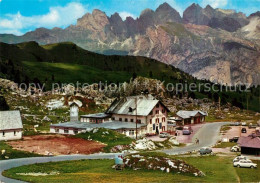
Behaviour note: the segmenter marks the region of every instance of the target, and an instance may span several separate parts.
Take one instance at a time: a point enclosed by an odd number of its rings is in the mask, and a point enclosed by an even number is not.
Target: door
[[[159,134],[159,129],[157,125],[156,128],[156,134]]]

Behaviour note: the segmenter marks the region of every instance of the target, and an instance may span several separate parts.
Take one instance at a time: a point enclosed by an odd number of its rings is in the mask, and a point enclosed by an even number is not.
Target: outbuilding
[[[248,154],[255,155],[259,156],[260,154],[260,137],[256,136],[256,134],[252,134],[247,137],[240,137],[237,143],[238,143],[238,144],[241,148],[241,153],[244,154]]]
[[[176,120],[178,124],[179,126],[179,124],[183,125],[196,124],[201,123],[205,121],[205,117],[207,116],[207,113],[200,111],[197,110],[193,111],[189,111],[181,110],[177,112],[176,116]]]
[[[23,127],[21,118],[20,111],[16,110],[14,111],[0,111],[0,141],[3,140],[14,140],[21,139],[22,137],[22,131]]]

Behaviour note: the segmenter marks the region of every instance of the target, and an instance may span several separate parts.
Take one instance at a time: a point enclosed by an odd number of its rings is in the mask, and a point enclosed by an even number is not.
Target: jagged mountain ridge
[[[109,17],[103,12],[99,10],[93,10],[92,14],[88,13],[78,20],[76,25],[72,25],[65,29],[56,28],[52,29],[39,28],[22,36],[4,35],[0,36],[1,41],[8,43],[16,43],[26,41],[36,41],[41,44],[47,44],[59,42],[69,41],[73,42],[87,50],[108,54],[123,54],[146,56],[175,66],[201,79],[209,79],[214,82],[225,83],[232,85],[241,82],[241,83],[260,84],[259,73],[260,68],[259,37],[259,17],[257,13],[247,18],[243,13],[239,13],[229,10],[214,9],[209,6],[203,8],[196,4],[193,4],[185,10],[182,18],[177,11],[165,2],[154,11],[150,9],[145,9],[136,20],[128,16],[124,22],[117,12]]]

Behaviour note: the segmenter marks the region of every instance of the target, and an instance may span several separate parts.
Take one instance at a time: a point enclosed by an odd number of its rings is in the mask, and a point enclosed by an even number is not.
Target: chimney
[[[74,102],[70,105],[70,120],[71,122],[75,122],[79,121],[78,116],[79,109],[77,104]]]

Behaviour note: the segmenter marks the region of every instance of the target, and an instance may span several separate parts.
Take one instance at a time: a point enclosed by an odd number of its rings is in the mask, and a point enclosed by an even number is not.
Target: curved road
[[[207,123],[200,128],[193,137],[192,141],[195,142],[196,137],[198,139],[199,139],[200,144],[194,144],[187,146],[178,148],[178,147],[171,149],[164,150],[162,151],[170,155],[185,154],[185,153],[194,151],[198,150],[202,147],[210,147],[216,144],[216,142],[220,139],[220,135],[219,134],[221,126],[228,124],[230,123],[228,122],[217,122],[213,123]]]
[[[1,181],[7,183],[21,183],[22,181],[7,178],[7,177],[2,176],[2,172],[5,170],[16,167],[24,165],[26,165],[38,163],[53,162],[62,161],[72,160],[89,159],[112,159],[117,155],[121,153],[99,153],[101,154],[81,155],[68,155],[49,157],[42,157],[22,158],[18,159],[2,160],[0,161],[0,183],[1,183]],[[164,152],[171,155],[179,154],[183,154],[192,151],[200,149],[201,147],[214,145],[219,139],[219,131],[222,125],[229,124],[226,122],[217,122],[215,123],[209,123],[205,124],[202,128],[198,130],[198,132],[194,135],[193,140],[193,142],[196,137],[200,140],[200,144],[195,144],[184,147],[175,148],[162,151]]]
[[[115,155],[121,154],[119,153],[98,153],[100,154],[82,155],[64,155],[49,157],[40,157],[24,158],[5,160],[1,160],[0,163],[0,183],[4,182],[5,183],[22,183],[23,181],[16,180],[5,177],[2,174],[3,171],[8,169],[20,166],[38,163],[54,162],[61,161],[75,160],[88,159],[114,159]]]

